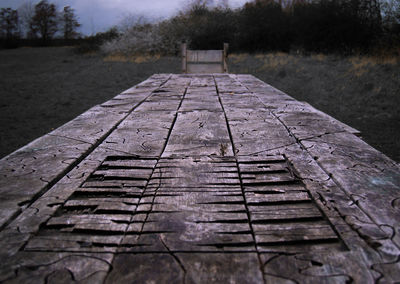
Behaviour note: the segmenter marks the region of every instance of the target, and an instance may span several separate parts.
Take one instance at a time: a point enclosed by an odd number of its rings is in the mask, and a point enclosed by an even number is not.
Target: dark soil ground
[[[21,48],[13,50],[0,50],[0,158],[67,122],[86,110],[113,97],[122,91],[144,80],[155,73],[180,73],[180,60],[176,58],[124,58],[116,56],[105,58],[99,55],[83,55],[75,54],[72,48]],[[396,161],[400,161],[400,62],[394,59],[382,61],[370,58],[345,58],[330,56],[307,56],[280,54],[254,55],[230,55],[229,63],[230,73],[249,73],[282,90],[297,99],[308,102],[317,108],[361,131],[364,140]]]

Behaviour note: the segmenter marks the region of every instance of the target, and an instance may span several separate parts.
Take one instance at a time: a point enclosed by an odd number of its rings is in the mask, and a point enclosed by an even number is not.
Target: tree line
[[[254,0],[237,9],[232,9],[223,1],[221,5],[211,0],[195,0],[190,6],[169,19],[156,23],[140,21],[123,30],[118,38],[112,40],[103,45],[103,49],[107,52],[129,52],[177,53],[179,49],[179,43],[185,41],[194,49],[221,49],[224,42],[229,42],[231,51],[242,52],[294,51],[307,52],[322,52],[348,54],[357,53],[369,53],[384,49],[399,50],[400,44],[400,0]]]
[[[74,11],[70,6],[64,6],[62,10],[58,11],[56,6],[46,0],[42,0],[34,6],[29,2],[24,3],[20,8],[16,10],[9,8],[0,8],[0,41],[2,46],[7,47],[17,47],[22,37],[29,40],[37,42],[43,45],[49,44],[49,43],[57,33],[66,41],[76,38],[79,34],[76,29],[80,26]]]
[[[229,42],[231,51],[240,52],[257,52],[282,51],[339,53],[343,54],[370,53],[380,50],[392,50],[390,51],[400,53],[400,0],[253,0],[236,9],[230,8],[226,0],[192,0],[191,4],[172,17],[161,21],[147,21],[142,18],[129,21],[122,26],[112,28],[108,31],[84,38],[79,41],[82,51],[89,51],[101,47],[104,52],[178,54],[181,42],[187,42],[191,49],[221,49],[224,42]],[[26,3],[17,10],[6,8],[0,9],[0,39],[7,43],[22,37],[33,39],[43,44],[49,43],[56,34],[66,40],[78,37],[77,29],[80,25],[72,8],[66,5],[62,11],[58,11],[55,5],[43,0],[33,7]]]
[[[177,35],[188,41],[193,48],[221,48],[223,42],[229,42],[232,50],[251,52],[300,50],[302,51],[351,53],[356,52],[370,52],[377,48],[399,45],[400,41],[400,1],[359,0],[277,0],[256,0],[247,3],[240,9],[234,10],[222,6],[209,8],[206,1],[198,1],[190,9],[165,23],[166,25],[179,26],[176,30]]]

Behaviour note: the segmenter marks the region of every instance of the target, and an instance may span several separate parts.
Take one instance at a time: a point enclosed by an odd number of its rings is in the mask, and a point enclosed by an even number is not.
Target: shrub
[[[379,0],[288,0],[284,1],[274,0],[256,0],[248,2],[241,8],[233,10],[226,6],[219,6],[211,5],[212,1],[202,0],[196,0],[193,4],[170,19],[155,23],[145,22],[137,22],[130,25],[119,37],[107,42],[102,45],[102,51],[109,53],[115,53],[134,54],[139,53],[156,54],[178,54],[180,42],[187,42],[190,49],[221,49],[224,42],[229,42],[231,52],[253,52],[301,50],[305,52],[322,52],[347,54],[362,53],[370,53],[383,46],[400,46],[400,40],[400,4],[391,8],[391,12],[386,8],[381,8]],[[399,4],[399,0],[390,0]],[[382,20],[382,15],[387,18]]]
[[[87,53],[95,51],[98,51],[103,43],[111,41],[120,36],[120,35],[116,27],[114,27],[104,32],[100,32],[92,36],[91,36],[81,39],[81,43],[76,49],[75,47],[75,52],[80,53]]]
[[[104,42],[101,46],[101,51],[108,53],[136,54],[154,54],[162,52],[161,37],[159,32],[158,25],[154,24],[139,24],[133,26],[125,31],[126,32],[110,41]]]

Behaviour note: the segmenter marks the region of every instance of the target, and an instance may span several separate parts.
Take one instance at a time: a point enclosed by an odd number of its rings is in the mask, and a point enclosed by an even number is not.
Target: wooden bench
[[[317,110],[310,105],[295,99],[250,75],[216,74],[155,74],[144,82],[93,108],[66,124],[0,160],[0,283],[13,283],[175,283],[398,283],[400,279],[400,174],[399,165],[361,140],[358,131]]]
[[[226,62],[228,47],[229,47],[228,43],[224,43],[223,50],[191,50],[187,49],[187,44],[183,43],[181,48],[182,52],[182,73],[227,73],[228,71],[227,62]]]

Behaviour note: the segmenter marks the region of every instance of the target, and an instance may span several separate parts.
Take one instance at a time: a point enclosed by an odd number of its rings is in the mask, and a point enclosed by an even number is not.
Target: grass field
[[[72,119],[92,106],[103,102],[113,97],[122,91],[140,82],[155,73],[180,73],[180,62],[179,58],[157,57],[132,57],[89,55],[76,55],[71,48],[21,48],[13,50],[0,50],[0,158],[55,128]],[[229,66],[231,73],[249,73],[282,90],[297,99],[308,102],[317,108],[361,131],[366,141],[395,160],[400,161],[400,75],[400,62],[395,59],[382,59],[362,57],[354,57],[344,58],[333,56],[316,55],[312,56],[278,54],[253,55],[243,54],[230,55]]]
[[[314,55],[310,56],[292,55],[279,53],[263,55],[230,55],[230,73],[250,73],[301,101],[305,101],[345,123],[361,131],[363,139],[377,149],[383,152],[396,161],[400,161],[400,58],[349,57],[345,58],[336,56]]]
[[[180,62],[175,58],[163,58],[156,60],[147,60],[141,63],[124,62],[124,60],[111,60],[95,55],[76,55],[71,48],[47,48],[23,48],[12,50],[0,50],[0,141],[0,158],[26,144],[32,140],[47,133],[82,113],[91,107],[110,99],[122,91],[144,80],[155,73],[179,72]]]

